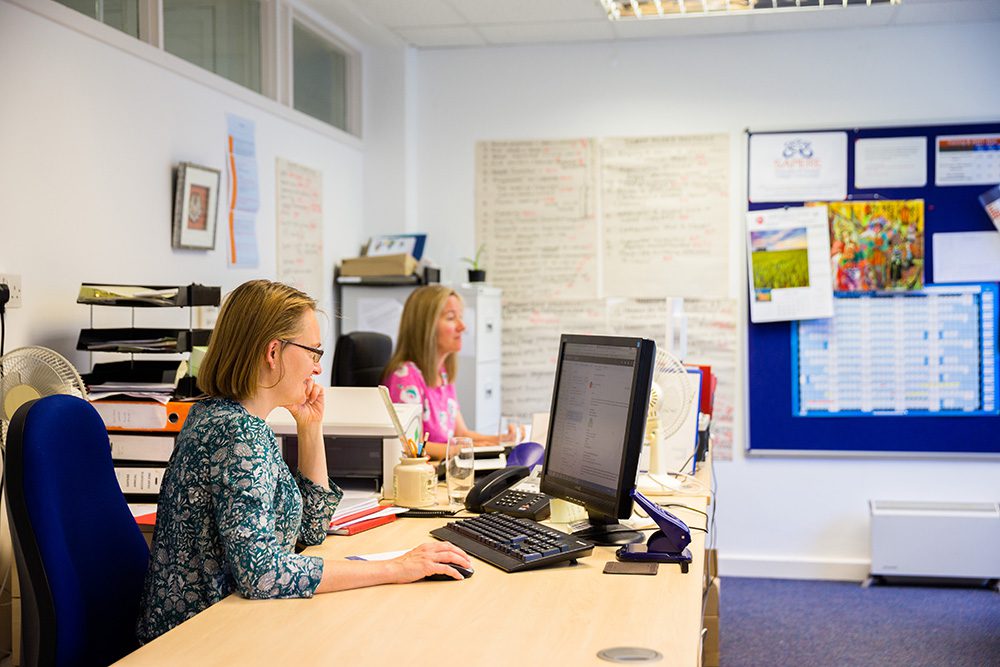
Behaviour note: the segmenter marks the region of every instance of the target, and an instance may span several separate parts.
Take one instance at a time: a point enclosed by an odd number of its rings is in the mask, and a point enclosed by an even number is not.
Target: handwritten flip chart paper
[[[729,137],[725,134],[622,138],[605,139],[600,142],[602,227],[604,255],[604,296],[653,297],[680,296],[722,297],[727,291],[729,228]]]
[[[490,282],[503,290],[505,300],[551,300],[595,298],[597,294],[597,236],[594,143],[588,139],[572,140],[479,142],[476,148],[476,218],[478,243],[485,244],[482,263],[488,271]]]
[[[278,158],[277,163],[276,185],[277,272],[278,280],[294,287],[318,299],[322,297],[324,284],[323,277],[322,220],[322,172]]]
[[[657,350],[668,351],[669,332],[668,328],[671,299],[639,299],[609,298],[607,302],[608,312],[608,333],[613,335],[648,338],[655,341]]]
[[[503,414],[519,415],[549,411],[560,338],[561,333],[599,334],[607,332],[607,308],[604,300],[588,300],[573,302],[505,302],[503,306],[502,361]]]
[[[737,302],[730,299],[684,299],[684,310],[687,329],[687,354],[684,361],[708,364],[717,378],[711,427],[713,456],[716,460],[732,460],[732,451],[737,379]]]

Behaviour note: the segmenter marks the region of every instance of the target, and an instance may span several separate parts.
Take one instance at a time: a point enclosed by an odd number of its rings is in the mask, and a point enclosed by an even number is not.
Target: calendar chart
[[[997,285],[932,286],[921,291],[902,294],[841,294],[835,299],[834,318],[799,322],[792,329],[792,410],[797,417],[918,416],[998,415],[996,353]]]

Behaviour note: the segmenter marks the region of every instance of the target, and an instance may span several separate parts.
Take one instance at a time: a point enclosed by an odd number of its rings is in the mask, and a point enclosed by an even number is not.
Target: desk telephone
[[[512,466],[497,470],[475,483],[466,498],[465,505],[466,509],[472,512],[498,512],[514,517],[529,518],[535,521],[540,521],[550,516],[549,499],[546,495],[511,489],[514,485],[529,475],[530,469],[526,466]]]

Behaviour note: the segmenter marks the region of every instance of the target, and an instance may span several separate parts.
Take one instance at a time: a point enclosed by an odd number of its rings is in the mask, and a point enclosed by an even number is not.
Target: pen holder
[[[430,457],[401,457],[400,461],[394,468],[394,479],[395,505],[414,508],[429,507],[436,504],[435,489],[437,482],[437,475],[434,467],[428,463]]]

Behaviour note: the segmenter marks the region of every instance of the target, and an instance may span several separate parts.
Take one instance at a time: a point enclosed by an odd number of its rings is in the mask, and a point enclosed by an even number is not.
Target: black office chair
[[[106,426],[97,412],[87,401],[69,395],[54,395],[28,402],[17,410],[10,423],[7,437],[4,493],[7,499],[13,546],[22,595],[22,664],[30,667],[56,665],[109,665],[138,647],[135,629],[143,584],[149,561],[149,549],[127,506],[114,472]]]
[[[392,354],[392,339],[382,333],[358,331],[341,335],[336,343],[332,365],[331,386],[374,387],[381,384],[383,371]]]

